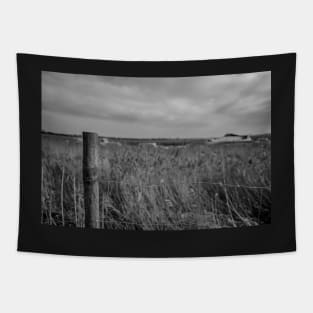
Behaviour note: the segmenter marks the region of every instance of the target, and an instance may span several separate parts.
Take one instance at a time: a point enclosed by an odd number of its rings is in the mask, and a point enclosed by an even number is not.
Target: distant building
[[[214,143],[231,142],[243,142],[252,141],[252,139],[250,136],[246,135],[240,136],[242,135],[230,134],[225,134],[225,136],[223,137],[214,138],[209,140],[208,142],[210,143]]]
[[[240,136],[233,133],[228,133],[223,136],[225,137],[240,137]]]

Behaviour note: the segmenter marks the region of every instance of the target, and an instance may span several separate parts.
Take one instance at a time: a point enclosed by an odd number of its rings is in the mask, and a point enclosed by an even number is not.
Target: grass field
[[[259,140],[254,137],[251,142],[208,144],[203,140],[185,141],[183,145],[170,145],[165,141],[156,147],[136,141],[116,141],[101,146],[100,209],[101,218],[100,222],[101,228],[125,230],[177,230],[253,226],[270,223],[271,219],[271,155],[270,140]],[[41,221],[45,224],[63,226],[84,227],[84,207],[82,173],[82,142],[76,137],[42,134],[42,204]]]

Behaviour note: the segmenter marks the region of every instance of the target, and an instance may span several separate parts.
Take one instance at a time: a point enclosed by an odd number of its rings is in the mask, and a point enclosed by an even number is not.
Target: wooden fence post
[[[99,218],[100,218],[99,209],[99,184],[98,180],[99,174],[99,154],[98,152],[99,148],[98,135],[95,133],[83,132],[83,172],[84,194],[85,218],[85,227],[90,228],[99,228],[100,223]]]

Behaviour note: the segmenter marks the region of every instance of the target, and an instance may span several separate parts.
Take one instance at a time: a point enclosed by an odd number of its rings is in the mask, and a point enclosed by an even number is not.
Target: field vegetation
[[[159,141],[157,147],[140,140],[112,140],[108,143],[100,146],[100,186],[99,190],[100,206],[100,226],[104,229],[131,230],[181,230],[252,226],[271,223],[271,159],[270,136],[254,137],[251,142],[208,144],[206,140]],[[84,211],[82,169],[82,142],[76,136],[60,136],[42,133],[42,198],[41,223],[60,226],[84,227]]]

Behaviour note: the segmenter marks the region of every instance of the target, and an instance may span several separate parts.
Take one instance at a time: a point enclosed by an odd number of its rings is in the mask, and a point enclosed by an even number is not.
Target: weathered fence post
[[[90,228],[99,228],[100,223],[99,218],[99,184],[98,180],[99,172],[99,156],[98,152],[99,146],[98,137],[97,133],[83,132],[83,172],[84,194],[85,216],[85,227]]]

